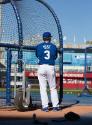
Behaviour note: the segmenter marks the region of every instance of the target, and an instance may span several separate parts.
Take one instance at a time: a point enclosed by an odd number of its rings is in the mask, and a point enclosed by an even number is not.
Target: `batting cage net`
[[[36,101],[39,100],[40,102],[40,98],[39,87],[37,77],[37,59],[35,55],[35,51],[32,50],[22,49],[22,46],[28,46],[26,47],[35,46],[39,43],[42,42],[42,34],[47,31],[51,32],[52,36],[52,42],[58,47],[62,46],[61,45],[60,40],[60,35],[62,40],[62,36],[60,27],[58,27],[59,23],[57,17],[51,7],[46,3],[42,0],[1,0],[0,3],[0,43],[5,45],[5,47],[0,46],[0,62],[4,67],[4,71],[7,72],[7,65],[9,68],[10,65],[10,75],[11,73],[10,82],[10,87],[8,84],[8,88],[9,86],[12,93],[11,99],[12,98],[14,98],[16,94],[17,88],[20,88],[18,87],[24,83],[21,82],[25,81],[28,85],[28,83],[31,84],[31,90],[30,88],[32,99],[32,100]],[[8,79],[8,83],[9,85],[9,79],[5,78],[10,76],[8,76],[2,75],[2,78],[0,78],[0,85],[4,92],[4,97],[8,96],[7,95],[6,88],[4,91],[4,87],[7,87],[7,79]],[[18,59],[22,59],[23,69],[25,75],[24,77],[23,72],[18,75],[18,64],[17,66]],[[57,59],[56,62],[57,79],[58,89],[59,87],[60,82],[59,78],[60,74],[59,73],[59,59]],[[9,54],[10,54],[11,60],[11,62],[7,62],[7,59],[9,59]],[[16,47],[14,48],[15,45],[20,46],[21,49],[16,49]],[[11,46],[8,45],[11,45],[14,47],[12,49]],[[3,86],[2,85],[2,81],[4,81]],[[19,58],[19,54],[21,57],[22,58]],[[10,48],[10,53],[8,51]],[[21,75],[21,74],[23,75],[23,79]],[[9,63],[9,67],[8,64],[7,63]],[[26,88],[26,86],[23,87]],[[10,97],[9,95],[8,98]]]

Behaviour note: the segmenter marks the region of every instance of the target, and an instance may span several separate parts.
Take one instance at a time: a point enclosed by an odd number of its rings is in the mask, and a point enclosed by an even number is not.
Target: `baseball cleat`
[[[47,112],[49,111],[48,107],[44,107],[46,108],[42,108],[42,111]]]
[[[60,111],[62,109],[59,107],[53,107],[53,111]]]

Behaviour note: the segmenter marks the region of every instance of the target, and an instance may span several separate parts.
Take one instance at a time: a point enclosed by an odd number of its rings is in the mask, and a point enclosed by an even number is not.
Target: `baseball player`
[[[52,104],[53,108],[53,111],[57,111],[60,110],[59,106],[58,93],[57,95],[56,84],[55,69],[55,60],[57,57],[57,50],[56,46],[52,43],[51,42],[51,37],[52,37],[50,32],[44,32],[43,35],[43,42],[37,45],[36,50],[36,55],[39,61],[38,70],[38,78],[39,82],[40,90],[42,105],[42,110],[47,112],[49,111],[48,104],[49,102],[47,92],[47,82],[48,84],[50,89],[51,97]]]

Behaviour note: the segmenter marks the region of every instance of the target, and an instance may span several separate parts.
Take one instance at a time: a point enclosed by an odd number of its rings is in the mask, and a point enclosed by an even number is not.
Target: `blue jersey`
[[[52,44],[54,43],[48,42],[45,42],[38,44],[36,48],[36,55],[39,60],[39,63],[40,65],[43,64],[55,65],[55,60],[57,57],[57,49],[56,45]]]

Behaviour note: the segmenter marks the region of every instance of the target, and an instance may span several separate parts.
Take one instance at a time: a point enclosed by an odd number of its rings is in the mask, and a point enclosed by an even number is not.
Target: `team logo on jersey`
[[[50,46],[52,45],[43,45],[43,48],[46,49],[50,49]]]

